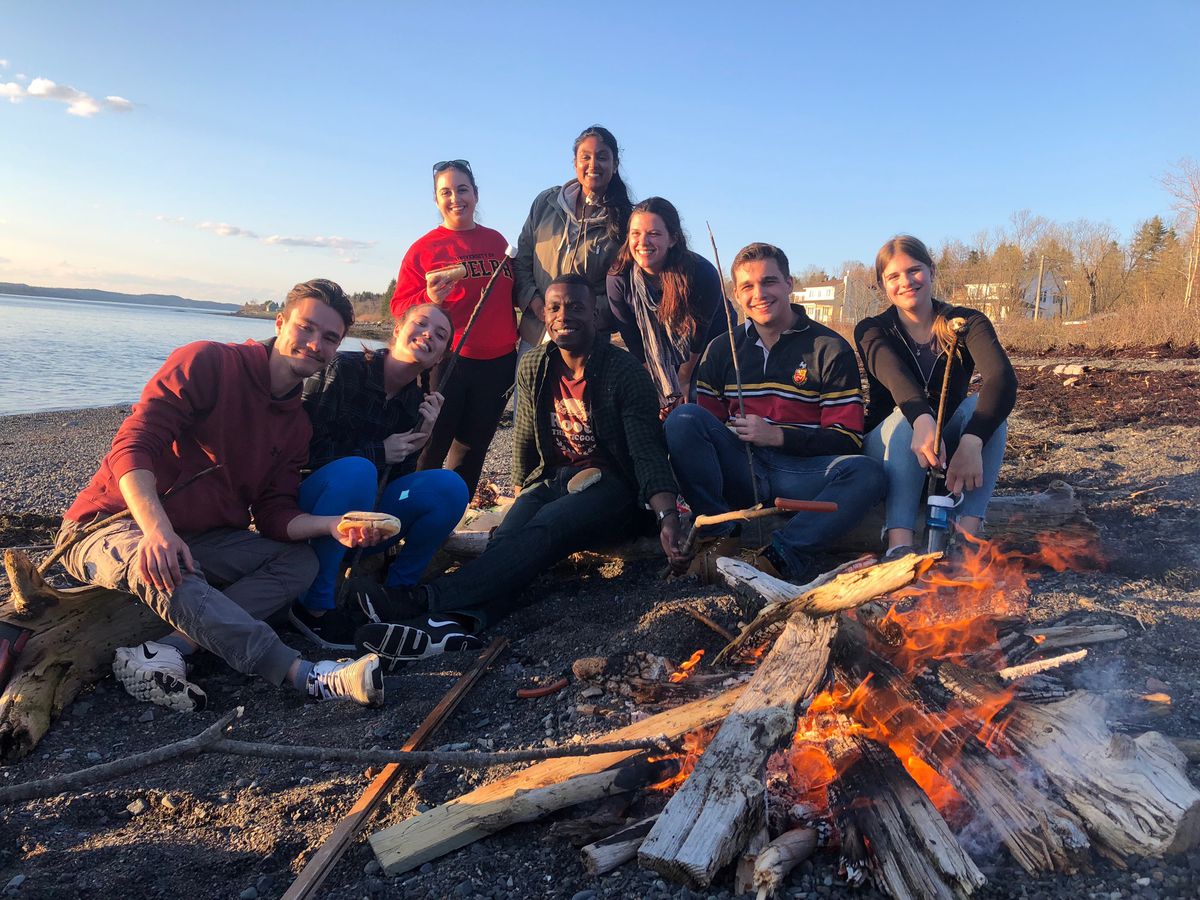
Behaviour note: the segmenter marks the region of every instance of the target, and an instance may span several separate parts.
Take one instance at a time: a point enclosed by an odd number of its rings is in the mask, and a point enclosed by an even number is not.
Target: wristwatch
[[[655,512],[657,523],[660,530],[665,519],[670,516],[678,516],[678,511],[673,508],[668,508],[670,509],[660,510]]]

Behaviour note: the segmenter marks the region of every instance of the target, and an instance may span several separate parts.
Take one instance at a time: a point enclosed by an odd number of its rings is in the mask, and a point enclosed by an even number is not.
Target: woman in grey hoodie
[[[597,124],[585,129],[574,141],[575,179],[545,190],[536,197],[521,232],[514,266],[516,303],[522,314],[520,325],[521,352],[543,340],[542,306],[544,290],[556,277],[572,273],[584,276],[591,285],[598,300],[597,309],[606,309],[606,277],[609,268],[625,240],[632,204],[619,171],[619,147],[611,132]],[[601,330],[612,330],[605,321],[600,323]]]

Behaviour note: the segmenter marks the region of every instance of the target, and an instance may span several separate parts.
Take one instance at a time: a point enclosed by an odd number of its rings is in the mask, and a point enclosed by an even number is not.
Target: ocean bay
[[[0,374],[0,416],[36,412],[127,404],[136,400],[145,384],[174,348],[199,339],[232,342],[273,337],[274,321],[178,308],[95,301],[84,301],[0,294],[0,331],[5,337]],[[351,338],[342,345],[347,349],[378,343]]]

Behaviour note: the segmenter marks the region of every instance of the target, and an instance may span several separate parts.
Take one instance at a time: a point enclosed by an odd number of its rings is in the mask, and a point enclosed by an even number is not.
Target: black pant
[[[577,494],[568,493],[567,484],[580,469],[564,467],[544,480],[523,489],[482,555],[456,572],[432,581],[431,612],[456,612],[473,618],[480,628],[493,623],[516,608],[521,591],[554,564],[576,551],[611,542],[631,534],[637,510],[635,492],[611,471],[605,471],[600,480]]]
[[[419,459],[418,470],[434,469],[444,467],[455,472],[466,482],[470,496],[474,496],[480,477],[487,450],[495,433],[504,406],[505,396],[513,381],[516,356],[515,351],[497,359],[485,360],[460,358],[445,389],[441,385],[445,362],[430,372],[431,391],[441,391],[445,400],[431,436]]]

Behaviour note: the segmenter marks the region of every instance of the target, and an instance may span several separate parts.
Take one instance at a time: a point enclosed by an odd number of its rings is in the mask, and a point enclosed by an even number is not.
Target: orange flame
[[[650,791],[673,791],[687,779],[693,771],[698,760],[716,732],[719,725],[687,733],[684,738],[684,752],[680,754],[670,754],[648,758],[649,763],[668,759],[681,758],[682,762],[678,771],[673,775],[661,781],[647,786]]]
[[[689,659],[685,661],[680,665],[678,670],[669,676],[670,683],[679,683],[684,681],[692,674],[694,669],[700,664],[705,652],[702,648],[693,653]]]

